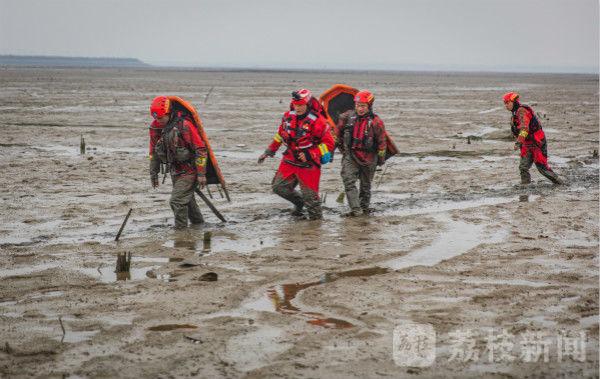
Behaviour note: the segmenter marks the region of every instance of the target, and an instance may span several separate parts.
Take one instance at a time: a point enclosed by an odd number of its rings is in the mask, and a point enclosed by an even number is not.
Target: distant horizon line
[[[229,65],[225,64],[205,65],[191,63],[156,61],[150,63],[139,58],[127,57],[44,55],[32,55],[0,54],[0,66],[43,67],[57,67],[50,64],[46,65],[29,65],[25,62],[12,64],[2,64],[2,58],[21,59],[76,60],[134,61],[141,64],[137,67],[133,66],[130,68],[157,69],[176,69],[210,71],[229,71],[282,72],[388,72],[432,72],[467,73],[504,73],[527,74],[571,74],[594,75],[600,74],[600,67],[593,68],[589,67],[578,67],[570,69],[562,67],[554,67],[547,70],[527,66],[507,68],[479,66],[433,65],[424,64],[420,65],[411,64],[401,65],[372,66],[366,65],[359,68],[355,67],[330,67],[336,65],[330,64],[325,67],[283,65],[279,64],[263,65]],[[89,65],[75,65],[68,67],[93,67]],[[94,66],[108,68],[111,65]]]

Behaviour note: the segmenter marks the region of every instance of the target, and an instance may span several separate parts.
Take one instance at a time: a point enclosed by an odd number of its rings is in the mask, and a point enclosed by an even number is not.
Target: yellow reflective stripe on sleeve
[[[386,151],[384,148],[383,150],[379,150],[378,153],[379,156],[381,157],[385,157]]]
[[[207,160],[207,158],[205,157],[198,157],[196,160],[196,165],[202,167],[206,166]]]
[[[327,145],[326,145],[322,143],[318,145],[319,151],[320,149],[321,156],[323,156],[329,152]]]
[[[528,135],[528,134],[527,130],[524,129],[520,131],[519,136],[524,137],[522,138],[526,138]]]
[[[278,134],[280,133],[276,133],[274,137],[274,139],[277,143],[281,143],[282,141],[282,137]]]

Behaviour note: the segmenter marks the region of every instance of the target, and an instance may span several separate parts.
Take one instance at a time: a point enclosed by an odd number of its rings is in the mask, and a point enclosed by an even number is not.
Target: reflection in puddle
[[[193,251],[197,251],[197,245],[196,241],[192,240],[184,239],[176,239],[174,240],[169,240],[165,242],[162,246],[170,248],[176,248],[185,249]]]
[[[267,290],[267,295],[272,302],[277,312],[284,314],[297,314],[309,318],[308,323],[319,326],[330,328],[349,328],[355,325],[345,320],[325,316],[321,313],[303,311],[292,304],[292,300],[296,297],[299,292],[308,288],[326,283],[330,283],[342,278],[353,277],[366,277],[383,274],[389,272],[388,268],[378,267],[367,268],[352,270],[336,273],[328,273],[322,276],[319,281],[312,282],[301,284],[286,284],[277,286]]]
[[[122,280],[133,281],[145,279],[148,278],[146,274],[149,270],[158,269],[160,266],[147,266],[149,267],[136,268],[132,268],[129,272],[117,273],[112,268],[106,267],[100,267],[96,269],[92,268],[75,268],[74,270],[99,281],[103,283],[111,283]]]
[[[109,267],[106,261],[96,268],[86,267],[78,267],[79,261],[71,266],[66,265],[72,262],[63,263],[51,262],[28,266],[9,269],[0,270],[0,278],[24,275],[29,275],[38,272],[51,269],[61,268],[67,271],[73,271],[78,272],[95,279],[103,283],[113,283],[119,281],[132,281],[145,279],[149,277],[159,279],[166,281],[173,281],[170,274],[156,274],[156,270],[161,266],[129,267],[129,271],[123,271],[115,272],[115,266]],[[130,266],[132,261],[137,262],[159,263],[180,262],[184,259],[180,257],[131,257],[127,264]],[[31,296],[32,299],[44,297],[54,297],[63,295],[62,291],[51,291],[43,294]],[[146,274],[149,271],[155,272],[154,276]]]
[[[211,244],[212,232],[208,231],[204,232],[203,242],[203,246],[202,253],[209,253],[211,250]]]
[[[379,266],[333,273],[324,274],[319,280],[305,283],[289,283],[268,288],[264,294],[244,303],[237,309],[205,315],[201,319],[208,319],[227,316],[234,317],[243,317],[249,312],[276,312],[281,314],[298,316],[308,319],[307,323],[328,328],[351,328],[361,321],[350,321],[339,318],[330,317],[321,312],[308,311],[295,300],[301,292],[311,287],[333,282],[341,278],[356,277],[368,277],[385,274],[392,271],[414,266],[431,266],[465,253],[483,243],[497,243],[503,240],[509,233],[505,230],[494,231],[488,234],[485,230],[487,223],[473,224],[461,221],[454,221],[447,211],[493,205],[517,201],[516,197],[502,197],[437,204],[426,207],[398,210],[384,211],[396,215],[433,214],[433,218],[445,226],[445,231],[429,246],[414,251],[410,253],[383,263]],[[511,283],[523,285],[525,283]]]
[[[232,233],[225,235],[216,235],[209,231],[207,231],[199,238],[189,235],[184,238],[179,238],[166,241],[162,246],[164,247],[185,249],[196,253],[202,255],[225,252],[233,252],[242,254],[246,254],[266,248],[275,246],[277,241],[273,238],[269,238],[259,237],[238,239],[236,235]]]

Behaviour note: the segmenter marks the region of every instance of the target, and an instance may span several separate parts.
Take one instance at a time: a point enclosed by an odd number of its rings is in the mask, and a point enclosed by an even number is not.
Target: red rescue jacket
[[[298,152],[304,152],[309,164],[317,167],[321,167],[321,159],[325,154],[333,151],[334,147],[334,141],[328,124],[320,114],[309,108],[306,114],[299,116],[292,110],[285,113],[271,144],[267,148],[266,153],[273,156],[282,144],[286,144],[287,148],[283,154],[283,159],[289,163],[294,163],[300,165],[304,163],[298,159]]]
[[[344,153],[351,153],[357,162],[362,165],[371,165],[376,161],[378,155],[385,157],[387,143],[384,123],[377,115],[370,112],[362,116],[358,116],[354,111],[350,111],[340,117],[337,126],[337,136],[338,145]]]
[[[511,128],[513,135],[517,138],[517,142],[526,145],[534,145],[541,146],[545,141],[545,135],[538,117],[530,106],[518,103],[512,111]]]

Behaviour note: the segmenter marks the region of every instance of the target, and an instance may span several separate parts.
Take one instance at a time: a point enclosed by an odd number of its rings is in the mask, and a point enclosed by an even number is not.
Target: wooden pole
[[[204,194],[200,191],[198,187],[195,187],[195,191],[211,210],[222,222],[226,222],[226,220],[224,217],[216,208]]]
[[[131,214],[132,210],[132,208],[130,208],[119,230],[115,238],[115,241],[118,241],[125,226]]]

